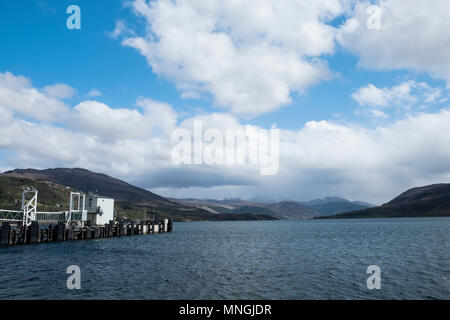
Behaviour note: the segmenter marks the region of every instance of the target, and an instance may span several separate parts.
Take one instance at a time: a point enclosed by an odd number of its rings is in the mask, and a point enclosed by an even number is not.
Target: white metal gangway
[[[71,222],[86,221],[85,200],[85,195],[83,194],[71,192],[70,197],[70,204],[69,211],[51,212],[37,212],[37,204],[38,192],[34,187],[26,189],[22,193],[22,203],[20,211],[8,210],[0,209],[0,221],[5,221],[15,223],[21,222],[24,226],[29,226],[34,220],[43,223],[56,223],[62,221],[69,225]],[[31,199],[27,200],[29,194],[31,194]]]

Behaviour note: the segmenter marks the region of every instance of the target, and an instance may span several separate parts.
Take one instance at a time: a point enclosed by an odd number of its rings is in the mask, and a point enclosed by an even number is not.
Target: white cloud
[[[427,73],[445,79],[450,86],[450,38],[447,33],[450,28],[450,7],[447,0],[434,0],[430,1],[414,0],[407,1],[399,0],[376,1],[381,11],[380,30],[368,29],[366,23],[369,17],[366,11],[367,7],[372,4],[368,1],[357,3],[351,16],[338,34],[339,43],[360,57],[359,63],[362,67],[385,70],[405,69]]]
[[[329,78],[331,74],[325,61],[319,58],[321,55],[333,53],[336,29],[326,23],[345,12],[345,0],[316,1],[306,1],[290,0],[281,2],[273,0],[255,1],[225,1],[221,0],[203,1],[174,1],[161,0],[149,2],[142,0],[136,0],[131,4],[136,14],[145,18],[147,25],[147,33],[142,37],[124,37],[122,44],[136,49],[146,57],[154,72],[173,80],[184,96],[195,97],[204,92],[211,94],[216,104],[229,109],[236,115],[253,116],[275,110],[291,102],[291,92],[303,93],[309,87],[325,79]]]
[[[377,87],[372,84],[369,84],[365,87],[360,88],[356,92],[352,94],[352,98],[358,102],[362,106],[380,107],[405,106],[412,104],[417,102],[418,98],[411,94],[412,87],[415,86],[414,82],[405,82],[401,84],[388,89],[388,87],[380,88]]]
[[[379,88],[372,84],[360,88],[350,96],[361,106],[369,108],[369,114],[375,118],[384,118],[388,117],[386,108],[393,108],[410,111],[414,108],[423,109],[433,104],[446,102],[447,98],[443,94],[443,88],[431,87],[426,82],[406,81],[398,85],[391,87],[387,87]],[[378,109],[386,109],[383,111]]]
[[[60,83],[61,84],[56,84],[49,86],[45,86],[42,91],[49,96],[57,98],[64,99],[72,97],[75,93],[75,91],[73,88],[66,84]]]
[[[95,101],[84,101],[73,108],[73,121],[71,121],[71,125],[81,131],[85,131],[91,134],[106,140],[113,140],[149,137],[152,128],[148,126],[143,115],[138,110],[122,109],[112,109],[108,106],[102,103]]]
[[[134,31],[127,27],[125,21],[121,20],[117,20],[115,25],[115,29],[112,31],[107,33],[111,38],[116,39],[122,36],[127,35],[125,36],[130,36],[134,35]]]
[[[16,112],[17,106],[0,102],[1,122],[5,113],[10,116],[0,127],[0,150],[6,150],[9,156],[1,162],[0,167],[81,167],[119,177],[141,186],[164,191],[166,195],[175,194],[196,197],[202,196],[198,193],[208,187],[208,196],[222,197],[239,195],[271,199],[276,198],[309,199],[320,196],[335,195],[380,203],[389,199],[410,187],[448,181],[450,177],[450,151],[448,147],[450,140],[450,109],[432,113],[420,113],[374,129],[346,124],[338,124],[328,121],[312,121],[297,130],[281,130],[280,141],[280,169],[277,176],[260,176],[258,168],[249,165],[227,166],[190,165],[178,167],[171,162],[171,150],[173,146],[169,133],[176,128],[190,128],[194,120],[201,120],[206,124],[204,128],[215,127],[222,130],[244,128],[245,124],[241,123],[234,117],[227,114],[216,113],[197,116],[178,123],[175,111],[167,104],[147,99],[139,99],[135,110],[125,109],[115,109],[96,101],[85,101],[72,108],[61,108],[60,123],[55,125],[47,123],[44,117],[37,118],[35,110]],[[0,76],[0,92],[14,92],[16,101],[27,101],[31,92],[44,97],[33,104],[37,111],[46,112],[48,97],[31,86],[30,81],[25,78],[9,74]],[[33,122],[23,120],[27,118],[34,118]],[[155,135],[155,128],[162,129]]]
[[[99,97],[103,95],[100,91],[96,89],[93,89],[87,93],[86,96],[88,98],[92,98]]]
[[[84,131],[97,137],[103,140],[110,141],[132,139],[148,139],[153,135],[156,128],[160,129],[160,134],[168,136],[176,125],[177,115],[169,105],[149,99],[139,99],[137,105],[143,109],[143,112],[136,109],[113,109],[105,104],[95,101],[84,101],[74,107],[69,126]]]
[[[15,114],[39,120],[52,122],[50,121],[61,120],[67,113],[69,109],[67,105],[56,97],[48,94],[33,87],[30,80],[21,76],[15,76],[9,72],[0,73],[0,109],[11,116]]]
[[[379,110],[373,109],[371,110],[370,111],[370,112],[374,118],[387,118],[388,116],[387,114]]]

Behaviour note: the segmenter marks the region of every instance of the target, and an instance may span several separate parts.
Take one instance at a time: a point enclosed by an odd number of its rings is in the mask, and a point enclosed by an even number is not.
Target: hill
[[[375,207],[362,210],[343,213],[329,217],[332,218],[361,218],[384,217],[419,217],[442,216],[450,216],[450,184],[436,184],[427,186],[414,188],[401,194],[389,202],[380,206]]]
[[[162,197],[144,189],[132,185],[120,180],[101,173],[97,173],[84,169],[79,168],[71,169],[64,168],[40,170],[32,169],[18,169],[11,171],[4,172],[5,175],[21,178],[25,178],[37,181],[47,181],[67,186],[85,193],[94,192],[109,197],[113,198],[119,201],[136,202],[152,202],[169,204],[170,201]]]
[[[316,217],[320,215],[315,209],[307,206],[295,201],[278,201],[267,206],[269,209],[284,217],[284,218],[297,219],[299,218],[308,219]]]
[[[79,191],[85,193],[92,192],[116,199],[115,206],[117,217],[124,217],[136,219],[144,219],[154,216],[171,218],[177,221],[199,221],[204,220],[217,221],[240,220],[274,220],[273,216],[262,214],[253,214],[245,212],[236,214],[215,214],[194,206],[188,206],[172,201],[148,191],[107,175],[93,172],[88,170],[77,168],[73,169],[62,168],[45,170],[27,169],[18,169],[6,172],[0,175],[0,190],[4,190],[0,195],[0,209],[20,208],[20,195],[23,188],[30,185],[35,186],[39,193],[39,202],[38,211],[55,211],[68,210],[68,203],[70,191]]]
[[[49,182],[39,182],[24,178],[18,178],[0,175],[0,208],[7,210],[21,210],[21,197],[22,191],[29,187],[35,187],[38,191],[38,207],[40,211],[55,211],[68,210],[69,204],[70,192],[74,190],[61,185]]]
[[[271,216],[282,219],[309,219],[321,215],[312,208],[295,201],[280,201],[273,203],[264,203],[247,201],[239,199],[213,200],[183,199],[172,199],[172,201],[176,201],[183,204],[197,207],[215,213],[227,213],[231,214],[246,213],[270,215]]]
[[[333,215],[345,212],[356,211],[366,209],[375,206],[361,201],[350,201],[346,199],[337,197],[328,197],[321,199],[317,199],[301,203],[312,208],[318,212],[323,216]]]

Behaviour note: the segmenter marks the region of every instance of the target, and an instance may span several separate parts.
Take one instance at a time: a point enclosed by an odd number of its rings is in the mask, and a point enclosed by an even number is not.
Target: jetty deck
[[[68,226],[62,221],[56,224],[48,224],[44,225],[34,221],[28,226],[24,226],[20,224],[14,225],[7,221],[2,222],[0,230],[0,245],[4,246],[56,242],[76,240],[81,240],[116,237],[163,233],[172,232],[173,221],[170,218],[158,221],[142,221],[138,223],[131,221],[121,221],[117,222],[111,221],[108,225],[100,226]]]
[[[20,211],[4,210],[0,209],[0,245],[11,245],[32,244],[65,241],[115,237],[172,232],[173,221],[169,219],[136,221],[125,219],[114,221],[114,199],[97,196],[88,196],[88,203],[85,194],[70,192],[70,202],[69,211],[53,212],[37,212],[38,199],[38,191],[33,188],[28,188],[22,192],[22,206]],[[31,194],[31,199],[26,198]]]

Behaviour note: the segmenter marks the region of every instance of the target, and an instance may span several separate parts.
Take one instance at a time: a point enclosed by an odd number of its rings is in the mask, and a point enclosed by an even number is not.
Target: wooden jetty
[[[36,189],[31,188],[23,191],[22,196],[22,206],[20,211],[0,210],[0,245],[15,245],[65,241],[115,237],[172,232],[172,219],[135,221],[127,220],[114,221],[114,199],[96,196],[87,196],[83,194],[71,192],[69,211],[53,212],[37,212],[37,201],[38,193]],[[26,198],[31,194],[31,199]]]
[[[80,226],[74,225],[68,226],[62,221],[57,224],[44,225],[40,225],[37,221],[33,221],[29,226],[24,226],[20,224],[14,225],[6,221],[1,224],[0,233],[0,245],[4,246],[57,242],[75,240],[81,240],[116,237],[173,232],[172,231],[173,222],[170,218],[158,221],[146,221],[134,222],[129,220],[116,222],[110,220],[109,224],[101,226]]]

